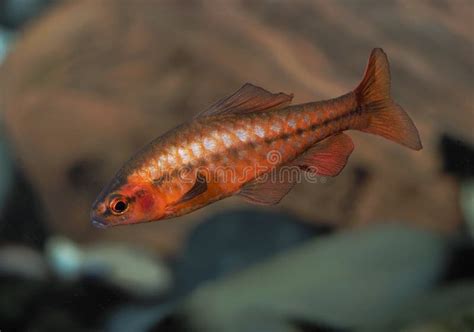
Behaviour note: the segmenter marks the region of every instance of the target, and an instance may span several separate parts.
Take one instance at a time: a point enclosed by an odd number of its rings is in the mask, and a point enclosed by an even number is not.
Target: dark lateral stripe
[[[300,128],[296,129],[295,134],[301,135],[310,131],[314,131],[327,125],[331,123],[337,122],[354,116],[359,114],[363,111],[359,106],[353,110],[349,112],[339,116],[333,119],[326,120],[319,124],[313,124],[305,128]],[[170,181],[171,179],[179,174],[179,169],[175,169],[170,173],[166,173],[158,179],[152,181],[156,185],[160,185],[165,182]],[[227,150],[226,154],[227,153],[233,157],[237,157],[239,150],[247,148],[254,148],[257,143],[253,142],[247,142],[242,148],[238,148],[234,147]],[[279,140],[286,140],[291,138],[292,134],[284,133],[279,135],[272,138],[265,138],[263,143],[270,144]],[[209,159],[215,162],[221,159],[223,153],[218,153],[210,155]],[[203,166],[206,164],[205,160],[202,158],[198,160],[197,166]],[[191,165],[189,164],[183,167],[191,167]]]
[[[302,128],[298,128],[295,132],[297,135],[301,135],[310,131],[314,131],[327,125],[331,123],[340,121],[354,116],[360,113],[362,111],[361,110],[358,106],[357,108],[345,114],[339,116],[333,119],[330,119],[326,120],[319,124],[313,124],[303,129]],[[272,138],[264,139],[265,143],[270,144],[274,142],[282,139],[286,139],[292,136],[290,135],[292,134],[284,133],[283,134],[276,136]]]

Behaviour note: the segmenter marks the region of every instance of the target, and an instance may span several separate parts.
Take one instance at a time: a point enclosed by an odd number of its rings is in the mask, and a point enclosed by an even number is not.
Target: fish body
[[[218,102],[192,120],[168,132],[150,143],[122,167],[108,187],[100,194],[92,209],[93,224],[100,227],[160,220],[182,215],[229,196],[238,195],[254,203],[268,205],[278,203],[297,181],[294,175],[300,172],[307,172],[327,176],[335,176],[342,171],[353,148],[352,140],[343,131],[354,129],[379,135],[416,150],[421,149],[421,143],[416,128],[408,116],[390,97],[390,76],[386,54],[380,49],[373,49],[363,80],[355,90],[334,99],[297,105],[290,105],[293,96],[282,93],[275,94],[247,83],[234,94]]]

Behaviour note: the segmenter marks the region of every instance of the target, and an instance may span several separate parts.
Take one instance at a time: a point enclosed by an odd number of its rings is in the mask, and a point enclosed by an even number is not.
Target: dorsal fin
[[[288,95],[284,93],[280,93],[274,94],[260,87],[255,86],[249,83],[247,83],[233,94],[220,100],[204,111],[198,114],[197,117],[203,117],[213,115],[245,113],[274,110],[283,108],[289,105],[292,101],[293,95]]]

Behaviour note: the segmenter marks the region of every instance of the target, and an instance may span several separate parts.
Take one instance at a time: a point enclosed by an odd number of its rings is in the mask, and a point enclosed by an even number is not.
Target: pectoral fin
[[[207,184],[206,179],[202,174],[198,173],[197,172],[196,180],[192,188],[181,197],[175,204],[179,204],[190,200],[205,192],[207,189]]]

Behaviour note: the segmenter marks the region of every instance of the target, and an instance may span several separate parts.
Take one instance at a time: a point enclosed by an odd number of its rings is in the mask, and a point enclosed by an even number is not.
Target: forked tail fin
[[[368,117],[368,126],[363,128],[358,128],[359,130],[384,137],[415,150],[420,150],[422,146],[417,129],[407,113],[390,98],[390,72],[388,60],[386,55],[382,49],[376,48],[371,53],[365,73],[362,81],[354,91],[359,105],[364,115]]]

